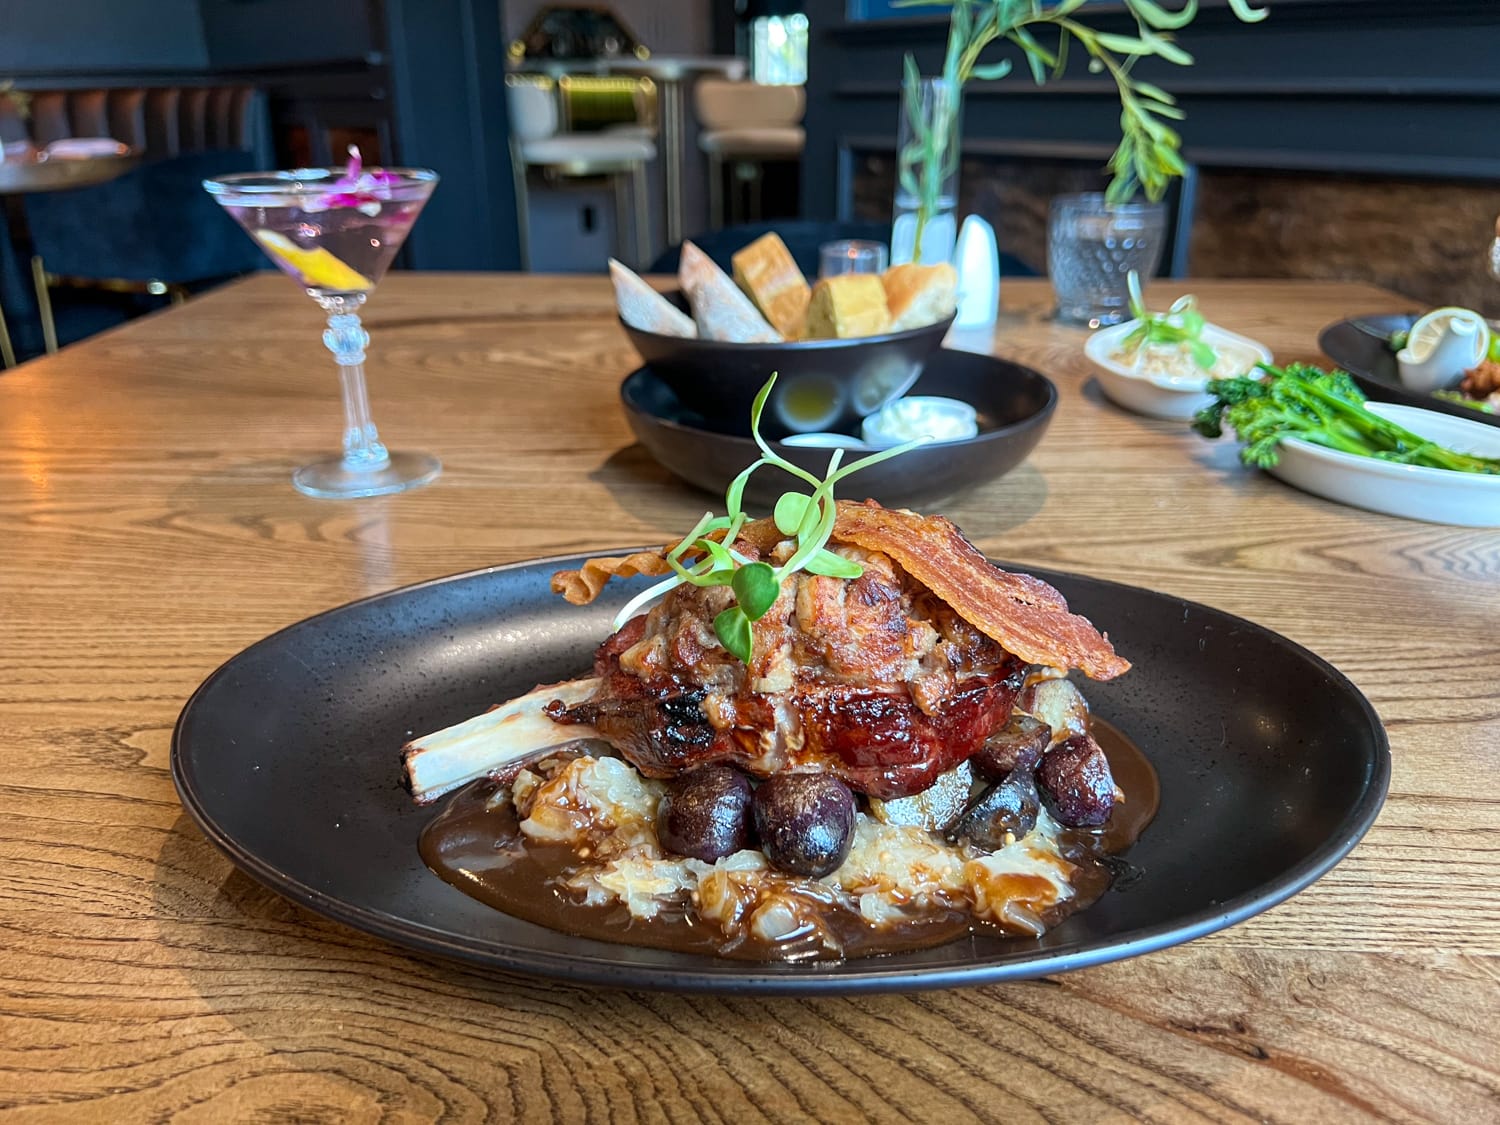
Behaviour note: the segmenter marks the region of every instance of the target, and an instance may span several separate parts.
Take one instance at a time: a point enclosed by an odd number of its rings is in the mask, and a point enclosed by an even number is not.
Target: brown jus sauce
[[[491,803],[502,787],[492,780],[480,780],[457,792],[423,832],[419,850],[428,867],[459,890],[505,913],[562,932],[604,941],[755,961],[799,959],[799,943],[765,943],[751,936],[729,939],[715,925],[698,922],[682,908],[665,908],[650,920],[634,919],[623,905],[589,906],[573,901],[558,885],[579,857],[566,845],[537,845],[522,837],[513,805],[507,798]],[[1097,900],[1110,887],[1119,865],[1108,860],[1129,848],[1154,818],[1160,794],[1156,773],[1140,749],[1113,726],[1093,717],[1090,731],[1104,752],[1124,801],[1117,801],[1110,820],[1098,829],[1065,829],[1061,835],[1062,855],[1077,866],[1073,896],[1041,916],[1048,929]],[[820,919],[832,931],[848,959],[927,948],[973,934],[1027,941],[957,908],[874,930],[854,910],[823,908]],[[801,956],[826,959],[828,951],[809,945]]]

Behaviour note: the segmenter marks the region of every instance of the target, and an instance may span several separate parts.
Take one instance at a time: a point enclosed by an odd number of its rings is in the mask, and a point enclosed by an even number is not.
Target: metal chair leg
[[[33,256],[31,262],[33,279],[43,333],[44,345],[47,354],[55,354],[58,350],[56,331],[44,263],[40,256]]]
[[[631,189],[633,198],[635,217],[635,235],[634,246],[636,257],[635,268],[644,268],[648,263],[653,243],[651,237],[647,177],[644,163],[637,163],[632,166],[631,175]]]
[[[724,221],[724,195],[723,174],[724,166],[721,154],[712,151],[709,155],[709,190],[710,224],[713,230],[723,229]]]
[[[16,357],[4,316],[3,309],[0,309],[0,361],[3,361],[3,367],[10,368],[16,366]]]
[[[527,185],[527,166],[517,145],[513,143],[511,147],[511,157],[516,205],[519,248],[522,269],[528,273],[531,269],[531,255],[529,217],[529,195]]]
[[[630,202],[627,198],[627,174],[622,170],[608,176],[613,193],[615,219],[612,252],[620,261],[628,263],[633,266],[637,264],[631,260],[634,240],[630,235],[631,215]]]

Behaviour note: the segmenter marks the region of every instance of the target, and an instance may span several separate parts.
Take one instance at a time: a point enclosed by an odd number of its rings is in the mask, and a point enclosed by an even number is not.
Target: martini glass
[[[232,215],[279,268],[301,284],[328,316],[323,340],[339,367],[345,413],[343,453],[299,468],[293,475],[294,486],[307,495],[324,498],[366,497],[403,491],[431,481],[442,471],[437,457],[421,452],[389,452],[380,440],[370,412],[364,372],[365,349],[369,341],[358,312],[395,257],[439,179],[433,171],[415,169],[364,169],[357,148],[350,146],[350,164],[344,169],[311,169],[237,174],[204,181],[203,187]]]

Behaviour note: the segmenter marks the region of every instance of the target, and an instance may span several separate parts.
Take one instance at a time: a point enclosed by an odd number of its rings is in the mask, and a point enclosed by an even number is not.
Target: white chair
[[[645,163],[656,158],[656,146],[643,136],[624,133],[559,133],[559,107],[553,86],[513,76],[507,78],[507,94],[524,266],[530,269],[529,216],[525,176],[528,168],[537,168],[554,177],[608,177],[615,193],[617,255],[639,267],[647,256],[650,235]]]
[[[769,85],[704,78],[694,86],[695,109],[703,130],[698,143],[709,158],[711,223],[716,230],[724,224],[723,170],[726,161],[749,167],[752,192],[758,195],[760,162],[767,160],[799,160],[805,145],[805,133],[801,125],[805,107],[805,91],[801,85]],[[758,199],[752,208],[759,215]]]

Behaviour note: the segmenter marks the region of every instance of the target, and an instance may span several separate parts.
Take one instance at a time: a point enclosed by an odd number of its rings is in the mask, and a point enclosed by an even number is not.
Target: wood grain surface
[[[408,495],[351,502],[311,501],[291,489],[291,470],[337,443],[339,398],[314,307],[281,277],[260,276],[0,376],[0,863],[0,1119],[22,1121],[908,1121],[1492,1121],[1500,1119],[1500,643],[1500,533],[1402,521],[1324,502],[1238,466],[1232,448],[1112,408],[1089,377],[1078,331],[1048,323],[1046,285],[1008,282],[993,349],[1048,372],[1062,396],[1050,433],[1021,469],[944,507],[991,554],[1153,587],[1257,620],[1329,658],[1369,695],[1390,731],[1395,766],[1389,802],[1366,840],[1326,878],[1280,907],[1220,934],[1138,959],[1030,983],[921,994],[799,1000],[614,993],[480,971],[404,952],[291,906],[233,869],[182,814],[167,771],[171,727],[187,695],[224,659],[282,625],[371,592],[502,561],[666,538],[707,506],[633,445],[615,391],[633,363],[603,278],[393,275],[369,307],[374,414],[389,445],[431,448],[446,462],[439,482]],[[1368,287],[1327,283],[1195,283],[1205,314],[1294,358],[1316,358],[1316,329],[1346,314],[1405,309],[1409,301]]]

